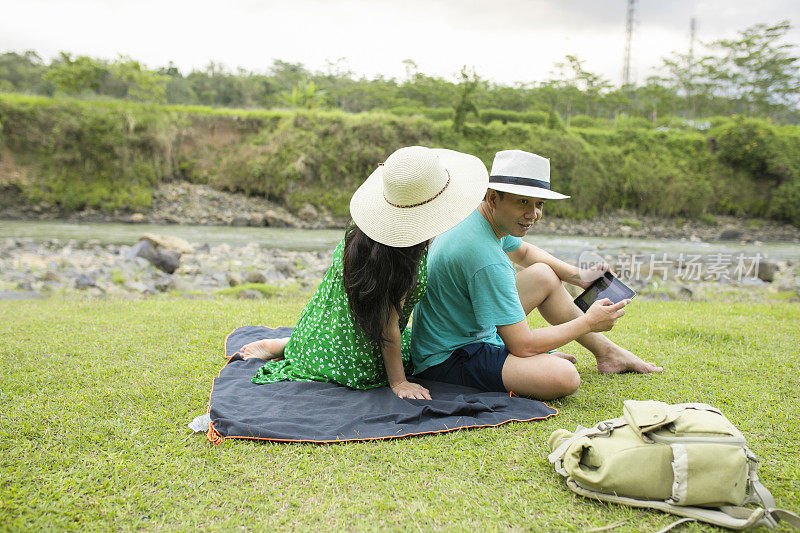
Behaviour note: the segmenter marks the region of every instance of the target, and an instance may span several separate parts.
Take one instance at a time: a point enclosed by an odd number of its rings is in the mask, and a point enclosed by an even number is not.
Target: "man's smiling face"
[[[545,199],[535,198],[503,192],[501,199],[498,193],[493,216],[495,224],[502,233],[520,237],[526,235],[536,221],[542,218]]]

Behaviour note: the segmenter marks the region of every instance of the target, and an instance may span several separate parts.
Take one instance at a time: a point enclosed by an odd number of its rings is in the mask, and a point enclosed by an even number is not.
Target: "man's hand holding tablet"
[[[587,312],[594,303],[599,300],[608,299],[609,303],[616,304],[627,300],[628,302],[637,294],[633,290],[621,281],[610,272],[606,271],[599,277],[580,295],[573,301],[583,312]]]
[[[593,332],[599,332],[611,330],[617,320],[625,314],[624,307],[631,301],[626,299],[614,304],[608,297],[594,302],[589,308],[584,316],[588,321]]]

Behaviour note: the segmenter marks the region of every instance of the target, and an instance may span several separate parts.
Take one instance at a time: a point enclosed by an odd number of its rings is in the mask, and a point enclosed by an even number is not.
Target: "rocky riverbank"
[[[132,213],[115,212],[106,213],[90,208],[79,212],[65,213],[45,203],[33,205],[8,195],[0,203],[0,219],[17,220],[64,220],[72,222],[118,222],[133,223],[248,226],[261,227],[289,227],[309,229],[326,228],[344,228],[347,218],[333,216],[308,204],[293,212],[275,203],[262,198],[216,190],[208,186],[179,182],[163,183],[156,189],[151,210]],[[533,231],[543,235],[682,239],[707,242],[721,240],[751,242],[765,242],[778,241],[800,243],[800,228],[768,220],[706,215],[702,220],[669,219],[641,216],[633,213],[619,212],[585,220],[563,219],[545,216]]]
[[[134,245],[102,245],[96,241],[81,242],[52,240],[37,243],[31,240],[7,239],[0,241],[0,299],[18,299],[76,295],[95,297],[139,298],[166,292],[210,296],[229,289],[228,293],[244,297],[258,298],[279,292],[282,287],[288,290],[310,290],[318,283],[331,263],[331,252],[294,252],[262,248],[252,245],[233,248],[226,244],[193,246],[180,240],[154,237],[154,241],[145,239]]]
[[[9,238],[0,241],[0,300],[57,297],[75,297],[134,299],[168,293],[193,297],[233,296],[243,298],[260,298],[288,292],[311,292],[330,266],[331,252],[287,251],[263,247],[256,244],[233,247],[229,245],[194,245],[176,238],[145,234],[140,241],[126,245],[103,245],[96,241],[85,242],[49,240],[43,241]],[[735,260],[722,265],[720,257],[708,256],[689,261],[681,253],[667,256],[642,262],[622,276],[644,299],[716,299],[723,293],[735,299],[762,299],[774,295],[791,300],[800,299],[800,265],[795,261],[761,260],[758,265],[744,264],[749,271],[737,277]],[[611,265],[618,273],[627,268],[623,264]],[[581,290],[568,286],[577,295]],[[615,259],[609,256],[606,260],[613,263]]]

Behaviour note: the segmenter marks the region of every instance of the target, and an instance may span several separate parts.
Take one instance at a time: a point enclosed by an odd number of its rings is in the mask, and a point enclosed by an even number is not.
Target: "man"
[[[599,372],[662,372],[661,368],[642,360],[599,333],[611,329],[629,301],[624,300],[616,304],[607,299],[595,302],[585,314],[576,307],[561,281],[585,288],[592,282],[581,279],[579,269],[521,239],[542,216],[545,201],[569,198],[550,189],[549,159],[516,149],[496,153],[485,199],[473,213],[457,226],[433,240],[428,256],[428,283],[426,293],[414,310],[411,351],[416,374],[423,378],[465,385],[491,391],[512,391],[516,394],[544,399],[556,398],[576,392],[580,382],[573,355],[549,352],[575,339],[595,355]],[[525,317],[536,308],[552,326],[530,330]],[[512,262],[523,268],[516,274]]]

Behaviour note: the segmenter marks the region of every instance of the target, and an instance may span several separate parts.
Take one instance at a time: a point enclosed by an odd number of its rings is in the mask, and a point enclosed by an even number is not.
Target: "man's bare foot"
[[[647,373],[654,373],[663,372],[663,368],[649,362],[645,362],[631,352],[614,344],[605,353],[600,355],[596,355],[598,372],[603,373],[622,373],[626,372]]]
[[[562,358],[574,364],[577,364],[577,357],[571,354],[556,351],[551,353],[550,354],[550,355]]]
[[[285,348],[289,339],[288,338],[270,339],[265,339],[253,342],[243,346],[238,353],[245,359],[256,358],[266,360],[275,360],[283,358]]]

